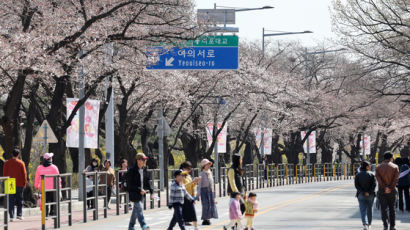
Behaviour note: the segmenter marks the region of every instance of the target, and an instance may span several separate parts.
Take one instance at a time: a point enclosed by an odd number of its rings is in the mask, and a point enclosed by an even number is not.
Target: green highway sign
[[[195,47],[233,47],[238,46],[238,37],[236,36],[204,36],[192,41],[187,41],[189,42],[187,43],[192,42],[192,46]]]
[[[185,47],[238,47],[239,42],[238,41],[238,36],[203,36],[194,40],[190,40],[178,42],[173,44],[168,44],[160,43],[153,46],[165,46],[180,47],[184,48]]]

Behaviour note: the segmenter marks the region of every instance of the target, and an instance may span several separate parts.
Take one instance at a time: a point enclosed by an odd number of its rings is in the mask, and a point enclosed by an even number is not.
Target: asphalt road
[[[345,230],[356,229],[362,229],[358,207],[358,203],[355,197],[355,190],[352,181],[337,181],[335,182],[325,182],[284,186],[261,190],[256,191],[259,204],[259,211],[255,219],[255,230],[286,229],[306,230],[311,229],[319,230],[322,229],[341,229]],[[63,228],[66,229],[89,230],[93,229],[104,230],[126,230],[128,226],[129,215],[115,216],[95,222],[75,225],[70,228]],[[146,221],[153,230],[163,230],[167,228],[172,215],[172,211],[167,209],[162,209],[145,212]],[[212,220],[212,226],[199,226],[203,230],[220,229],[229,222],[228,211],[228,198],[218,199],[219,220]],[[397,230],[410,230],[410,213],[398,213],[397,218]],[[382,224],[380,216],[380,211],[374,208],[374,216],[373,229],[382,229]],[[200,219],[201,208],[201,204],[196,204],[198,217]],[[187,227],[188,230],[194,227]],[[173,229],[180,229],[176,227]]]

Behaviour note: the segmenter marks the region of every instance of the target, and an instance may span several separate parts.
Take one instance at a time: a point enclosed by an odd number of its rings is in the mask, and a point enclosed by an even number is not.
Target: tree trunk
[[[10,159],[12,150],[21,146],[20,123],[19,113],[22,100],[25,83],[26,78],[29,73],[30,75],[31,70],[20,70],[17,79],[12,88],[8,96],[4,110],[4,116],[1,122],[3,130],[5,137],[5,141],[4,152],[5,150],[4,159]]]

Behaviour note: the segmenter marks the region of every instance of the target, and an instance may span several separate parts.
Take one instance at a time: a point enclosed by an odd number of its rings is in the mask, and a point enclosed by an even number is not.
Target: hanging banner
[[[218,149],[218,153],[226,153],[227,135],[227,122],[219,134],[217,138]],[[208,143],[208,147],[210,147],[212,143],[213,127],[214,122],[209,122],[206,129]],[[222,123],[218,123],[218,128],[219,130],[222,126]]]
[[[316,131],[312,131],[308,138],[306,140],[303,144],[304,152],[307,153],[308,153],[308,145],[309,147],[309,153],[316,153]],[[306,131],[302,131],[301,134],[301,139],[303,140],[305,137],[307,132]]]
[[[92,100],[88,99],[85,104],[85,114],[84,129],[85,133],[84,140],[84,147],[94,149],[98,148],[98,122],[99,118],[100,102],[97,100]],[[71,123],[70,127],[67,128],[67,134],[66,145],[67,147],[78,148],[79,146],[79,112],[78,110]],[[78,102],[78,98],[67,98],[67,118],[70,116],[74,108]]]
[[[267,128],[263,130],[264,132],[264,142],[263,140],[264,146],[264,155],[271,155],[272,137],[272,129],[269,129]],[[254,128],[255,139],[256,137],[256,142],[258,149],[261,149],[261,145],[262,133],[262,129],[260,128],[256,128],[255,130]]]
[[[370,155],[371,153],[371,139],[370,135],[364,135],[364,141],[363,139],[363,135],[361,136],[360,147],[362,150],[360,154],[363,155],[363,151],[365,155]],[[364,143],[364,147],[363,149],[363,145]]]

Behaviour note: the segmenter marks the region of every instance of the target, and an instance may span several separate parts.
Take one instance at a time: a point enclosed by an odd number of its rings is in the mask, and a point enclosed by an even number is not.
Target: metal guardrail
[[[0,183],[1,189],[0,194],[0,198],[3,198],[3,207],[1,212],[3,213],[3,222],[0,226],[4,226],[3,227],[4,230],[8,230],[8,220],[9,222],[8,215],[8,208],[9,202],[8,204],[9,198],[9,194],[5,192],[5,187],[6,187],[5,183],[7,183],[6,181],[10,178],[8,177],[0,177]]]
[[[41,199],[42,221],[42,229],[45,230],[46,228],[45,222],[51,217],[54,221],[54,228],[61,228],[61,204],[68,204],[67,212],[68,220],[68,225],[71,226],[72,224],[72,176],[71,172],[66,174],[45,175],[41,175]],[[53,189],[46,189],[46,179],[49,178],[53,178],[47,182],[53,182]],[[61,192],[67,192],[67,199],[62,201],[61,198]],[[66,181],[65,186],[60,187],[60,182],[62,178]],[[47,197],[51,195],[53,197],[52,201],[47,201]],[[53,211],[50,216],[48,211],[54,210]]]
[[[129,212],[129,195],[126,191],[125,189],[127,185],[126,186],[126,181],[120,181],[120,178],[124,176],[126,177],[127,170],[118,170],[120,171],[116,171],[116,215],[120,215],[120,207],[122,203],[122,199],[124,199],[124,214],[130,213]]]
[[[103,198],[103,212],[104,218],[107,218],[108,203],[107,184],[107,171],[97,171],[95,172],[83,172],[83,191],[82,195],[83,195],[82,199],[83,203],[83,222],[86,223],[87,221],[87,212],[92,210],[93,214],[93,221],[98,220],[99,216],[98,217],[99,206],[98,201],[100,197]],[[92,188],[92,193],[87,193],[87,188]],[[87,178],[89,178],[92,182],[87,185]],[[87,205],[91,204],[90,209]],[[103,177],[103,180],[99,179]],[[102,192],[100,195],[100,190]]]
[[[244,172],[243,177],[244,187],[246,192],[257,189],[268,188],[293,184],[327,181],[344,180],[352,179],[357,172],[360,164],[336,164],[327,163],[323,164],[298,165],[288,164],[256,164],[258,165],[249,164],[243,166]],[[41,176],[42,218],[42,229],[45,230],[45,221],[51,217],[54,221],[54,228],[60,228],[61,209],[61,205],[66,203],[68,206],[68,225],[72,226],[72,174],[51,175],[45,175]],[[93,211],[93,220],[98,220],[98,214],[99,210],[98,199],[103,198],[104,204],[103,206],[104,218],[107,218],[108,203],[107,192],[107,172],[101,171],[97,172],[87,172],[83,173],[84,177],[83,186],[83,216],[84,222],[87,222],[87,211]],[[146,210],[148,201],[150,209],[160,208],[164,200],[168,205],[169,193],[168,188],[172,179],[168,179],[168,183],[164,186],[166,198],[162,201],[161,196],[162,192],[160,188],[160,169],[149,169],[147,171],[151,180],[151,185],[155,194],[159,197],[155,206],[155,200],[147,200],[145,196],[143,204]],[[124,181],[119,180],[120,174],[128,172],[125,170],[116,171],[116,214],[121,215],[120,206],[124,205],[123,214],[129,213],[129,207],[130,203],[128,194],[124,189]],[[220,184],[214,186],[219,190],[219,197],[223,197],[228,195],[227,189],[228,183],[228,167],[221,167],[219,177]],[[4,185],[2,191],[0,191],[0,197],[5,197],[4,202],[4,229],[8,229],[8,194],[4,194]],[[45,189],[46,178],[53,178],[54,189]],[[46,207],[54,207],[55,212],[54,215],[46,216]],[[193,178],[198,177],[200,173],[200,168],[194,168],[191,172]],[[67,199],[62,201],[59,193],[64,191],[67,195]],[[168,178],[173,178],[173,174],[175,170],[168,170]],[[65,186],[60,188],[59,184],[62,178],[66,181]],[[47,202],[46,196],[53,196],[53,201]],[[0,183],[5,181],[8,177],[0,177]],[[87,185],[87,176],[93,181]],[[86,191],[91,188],[92,192],[87,195]],[[376,165],[372,165],[373,170]],[[87,200],[90,207],[87,206]]]

